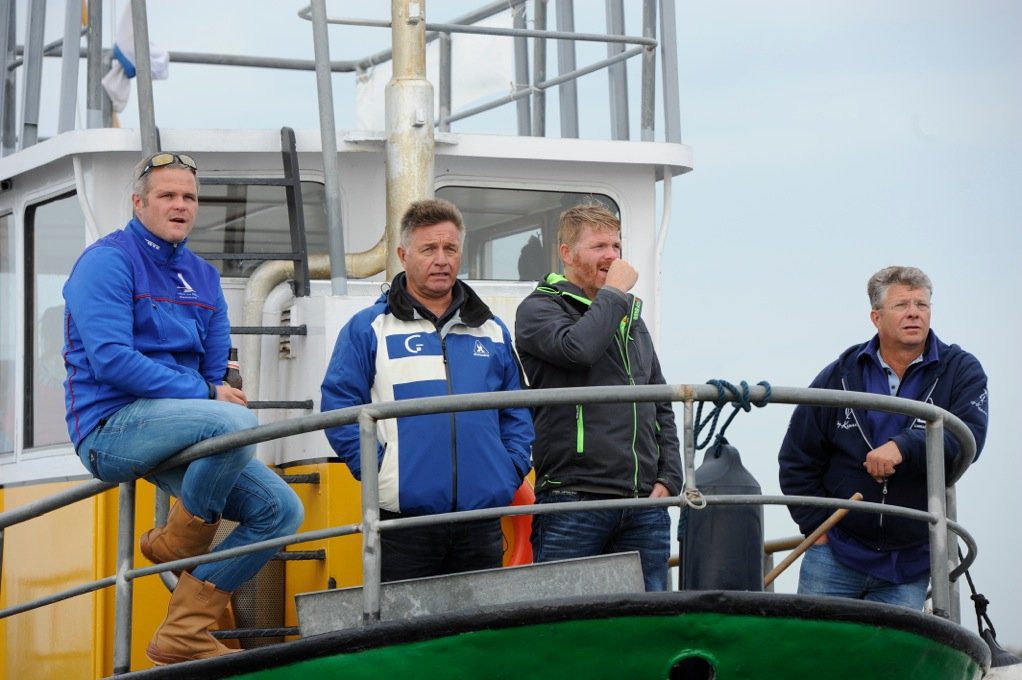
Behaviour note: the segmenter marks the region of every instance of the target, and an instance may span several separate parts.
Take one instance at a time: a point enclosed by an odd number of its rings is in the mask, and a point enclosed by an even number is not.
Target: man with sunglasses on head
[[[186,243],[194,223],[198,204],[197,165],[189,155],[162,152],[144,160],[135,167],[132,201],[135,216],[125,227],[98,240],[82,252],[64,288],[65,309],[64,336],[66,417],[70,436],[85,467],[103,482],[124,482],[142,476],[177,498],[165,526],[145,531],[139,544],[143,555],[156,564],[207,553],[222,517],[240,523],[215,549],[220,551],[294,533],[303,519],[303,506],[287,484],[255,457],[255,445],[241,446],[153,474],[152,469],[196,442],[258,425],[243,392],[223,383],[230,346],[228,311],[216,269],[188,250]],[[158,665],[223,655],[232,651],[209,634],[208,628],[221,616],[234,589],[252,577],[277,551],[272,549],[201,565],[180,574],[165,619],[147,648],[147,656]]]
[[[870,319],[878,332],[870,341],[851,347],[819,374],[810,387],[894,396],[931,403],[950,412],[967,424],[976,441],[976,458],[983,448],[988,422],[987,378],[977,358],[956,345],[943,344],[930,329],[932,284],[928,276],[916,267],[893,266],[881,270],[868,279],[867,290],[871,305]],[[925,422],[905,415],[840,407],[799,405],[795,410],[779,454],[781,490],[788,495],[846,499],[859,491],[867,501],[927,510]],[[812,545],[802,559],[798,589],[803,594],[837,596],[895,604],[921,610],[925,602],[930,570],[928,526],[922,522],[898,517],[853,511]],[[813,532],[831,514],[827,508],[792,505],[788,510],[805,536]],[[947,465],[959,455],[958,442],[947,433],[944,438],[945,461]]]

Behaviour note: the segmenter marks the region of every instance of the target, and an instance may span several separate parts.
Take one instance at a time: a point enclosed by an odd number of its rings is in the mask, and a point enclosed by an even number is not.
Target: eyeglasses
[[[154,155],[148,160],[138,178],[143,177],[156,168],[164,167],[175,163],[176,162],[188,167],[194,174],[197,173],[197,166],[193,158],[188,155],[165,152]]]

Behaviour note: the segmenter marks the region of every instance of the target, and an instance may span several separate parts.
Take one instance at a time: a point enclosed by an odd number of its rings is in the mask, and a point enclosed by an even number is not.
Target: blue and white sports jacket
[[[111,233],[88,247],[77,261],[63,289],[65,302],[64,357],[67,375],[65,383],[66,421],[75,448],[103,420],[139,398],[209,398],[209,383],[220,383],[224,377],[230,345],[230,326],[218,271],[186,248],[185,241],[174,245],[153,235],[136,217],[122,230]]]
[[[415,310],[405,290],[405,274],[401,272],[377,302],[355,315],[340,331],[322,386],[322,411],[402,399],[520,389],[520,369],[507,328],[466,284],[458,280],[454,289],[455,309],[435,324]],[[534,432],[528,408],[503,409],[426,415],[385,420],[378,422],[380,506],[386,510],[412,515],[506,506],[531,466],[530,453]],[[326,429],[331,446],[357,479],[361,479],[357,424]]]

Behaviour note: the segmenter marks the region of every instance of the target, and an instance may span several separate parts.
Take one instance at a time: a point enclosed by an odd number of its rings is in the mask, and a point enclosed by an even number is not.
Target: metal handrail
[[[376,421],[392,418],[445,412],[582,403],[683,402],[685,410],[685,444],[686,488],[696,488],[691,410],[695,401],[720,402],[716,388],[709,385],[655,385],[647,386],[567,388],[469,394],[368,404],[281,421],[209,439],[189,447],[150,472],[181,466],[199,458],[241,446],[357,422],[361,431],[363,523],[312,531],[153,566],[133,568],[134,542],[134,481],[121,484],[117,574],[0,611],[0,619],[112,585],[117,587],[115,634],[115,671],[126,670],[130,652],[131,581],[140,577],[226,559],[261,550],[357,533],[363,533],[363,619],[367,624],[380,620],[380,575],[379,532],[387,529],[519,515],[639,507],[669,507],[684,504],[683,497],[602,500],[541,506],[494,508],[388,520],[379,519]],[[927,420],[927,461],[928,511],[876,503],[798,496],[714,495],[704,497],[708,505],[808,505],[827,508],[848,508],[929,522],[934,614],[950,618],[950,584],[974,561],[977,549],[973,536],[945,513],[944,425],[962,447],[946,477],[948,487],[960,478],[975,457],[976,443],[968,427],[953,414],[930,404],[900,398],[837,390],[773,387],[771,401],[779,403],[855,407],[896,412]],[[94,479],[77,487],[0,514],[0,542],[5,528],[108,490],[115,485]],[[969,552],[954,571],[950,571],[949,531],[961,537]],[[757,386],[750,389],[750,400],[759,401],[768,396],[764,387]],[[724,402],[736,402],[738,397],[725,397]]]

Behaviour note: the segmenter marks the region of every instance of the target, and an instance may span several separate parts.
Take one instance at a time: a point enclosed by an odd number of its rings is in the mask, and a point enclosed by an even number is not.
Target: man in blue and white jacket
[[[974,434],[978,456],[985,442],[988,420],[987,378],[978,360],[959,346],[943,344],[930,329],[932,282],[921,270],[911,267],[888,267],[871,276],[867,288],[877,334],[868,342],[849,348],[814,380],[811,387],[874,393],[923,401],[944,408],[962,420]],[[846,499],[860,491],[867,501],[925,510],[927,506],[925,445],[925,424],[908,416],[884,412],[802,405],[795,409],[779,454],[781,488],[784,494]],[[928,526],[924,523],[882,514],[852,512],[817,541],[803,557],[798,588],[800,593],[838,596],[877,601],[923,609],[929,578]],[[806,536],[828,517],[827,509],[794,505],[788,510]],[[944,443],[946,466],[960,454],[957,441],[948,434]]]
[[[355,315],[341,330],[322,385],[323,412],[363,404],[432,396],[520,389],[520,368],[508,330],[468,285],[457,279],[465,231],[460,211],[448,201],[433,199],[413,203],[402,217],[398,255],[405,269],[376,303]],[[506,506],[531,466],[532,422],[527,408],[509,408],[416,416],[381,421],[378,426],[381,519]],[[499,518],[382,532],[382,579],[388,581],[501,566],[503,542]],[[353,424],[325,430],[331,446],[356,478],[361,479],[358,428]]]
[[[135,215],[125,228],[101,238],[82,252],[64,288],[67,427],[80,459],[92,475],[107,482],[123,482],[143,476],[178,498],[164,526],[149,530],[141,536],[141,553],[157,564],[207,553],[222,516],[240,523],[216,548],[216,552],[294,533],[302,521],[303,509],[292,489],[255,457],[255,446],[242,446],[154,474],[152,470],[180,451],[200,441],[257,425],[243,391],[224,384],[230,341],[230,324],[217,270],[186,249],[186,241],[194,223],[199,201],[195,162],[189,155],[163,152],[144,160],[135,167],[132,200]],[[180,575],[164,621],[147,648],[147,656],[158,665],[222,655],[232,651],[207,632],[227,606],[232,591],[255,574],[277,551],[271,549],[198,566]]]

